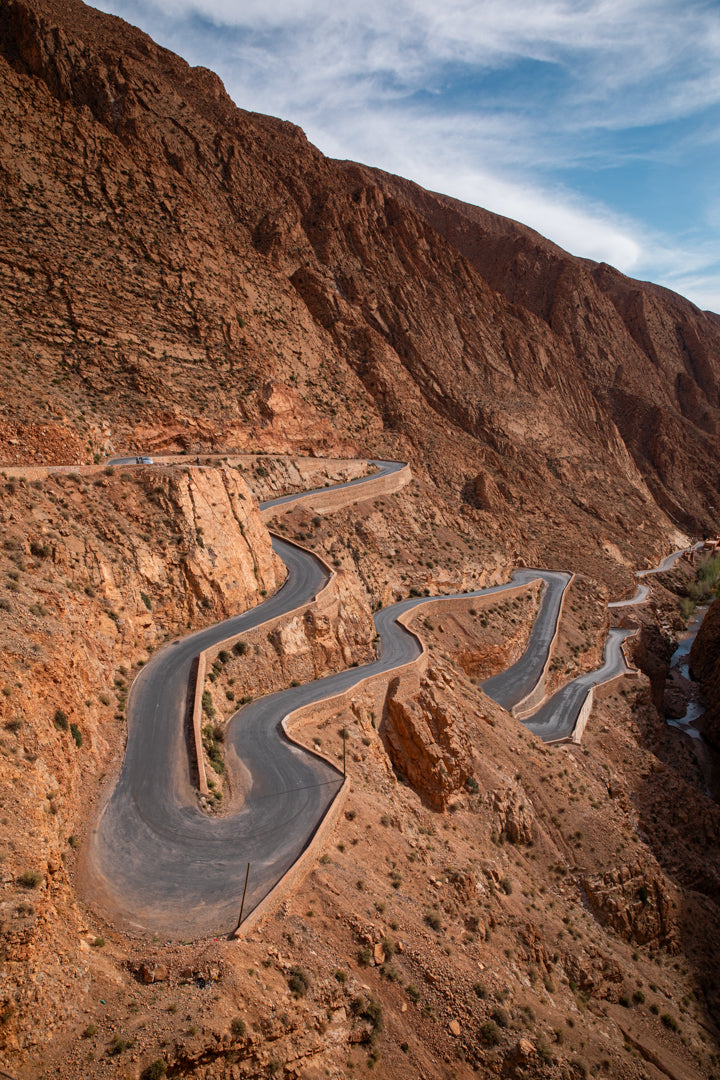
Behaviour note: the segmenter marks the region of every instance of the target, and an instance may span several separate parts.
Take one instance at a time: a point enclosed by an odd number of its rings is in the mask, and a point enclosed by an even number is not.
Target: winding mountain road
[[[293,743],[283,732],[282,720],[290,711],[346,691],[370,676],[394,670],[419,656],[423,648],[415,635],[397,622],[399,616],[421,605],[448,598],[412,597],[375,613],[375,626],[380,639],[377,661],[268,696],[245,707],[231,719],[226,732],[227,758],[238,763],[246,782],[244,804],[225,817],[210,817],[198,807],[184,722],[195,659],[201,651],[310,602],[329,581],[330,573],[321,561],[307,551],[274,536],[272,545],[287,567],[287,579],[277,593],[256,608],[166,646],[151,659],[134,681],[128,703],[128,740],[121,773],[86,847],[81,878],[84,895],[127,926],[175,937],[196,937],[231,932],[237,924],[247,862],[253,864],[244,913],[249,914],[294,864],[311,841],[343,784],[343,775],[325,759]],[[514,666],[484,683],[484,691],[508,709],[528,695],[543,674],[557,627],[562,597],[572,575],[559,572],[523,569],[515,572],[510,583],[456,595],[458,599],[486,596],[542,579],[542,598],[525,654]],[[591,685],[626,670],[620,645],[627,632],[612,631],[603,668],[565,686],[525,723],[545,741],[570,736]],[[403,463],[376,461],[378,472],[332,489],[357,488],[381,475],[404,468]],[[309,496],[305,492],[260,505],[263,509]]]

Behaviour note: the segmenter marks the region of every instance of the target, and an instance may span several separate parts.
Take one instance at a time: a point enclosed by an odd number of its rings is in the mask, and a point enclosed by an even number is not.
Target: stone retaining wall
[[[303,496],[299,496],[291,502],[268,507],[260,511],[262,518],[266,522],[287,510],[299,505],[319,513],[330,513],[354,504],[397,492],[413,479],[409,465],[405,465],[401,470],[388,474],[369,477],[361,486],[322,490]],[[358,495],[359,490],[363,493]]]
[[[209,794],[202,745],[202,696],[205,686],[205,673],[222,650],[230,649],[247,635],[248,630],[243,630],[212,645],[198,654],[198,675],[195,686],[193,708],[193,738],[199,782],[200,794]],[[252,628],[253,630],[269,628],[306,610],[311,606],[326,599],[331,593],[335,576],[334,570],[319,556],[288,539],[283,537],[284,542],[299,548],[317,559],[327,571],[330,579],[324,587],[308,602]]]
[[[574,573],[570,578],[562,594],[561,600],[557,615],[554,634],[549,646],[547,657],[541,675],[532,691],[512,708],[511,713],[513,717],[522,721],[532,715],[546,699],[546,681],[547,675],[559,634],[561,621],[566,597],[570,587],[575,577]]]

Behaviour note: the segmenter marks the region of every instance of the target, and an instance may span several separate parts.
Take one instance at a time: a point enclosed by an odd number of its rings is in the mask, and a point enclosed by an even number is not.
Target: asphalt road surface
[[[531,632],[525,652],[515,664],[484,682],[482,686],[485,693],[509,711],[529,695],[535,687],[543,671],[557,627],[563,595],[571,578],[571,574],[562,572],[534,570],[523,570],[513,575],[513,581],[521,584],[539,578],[544,582],[544,586],[539,610]]]
[[[193,785],[186,732],[182,730],[194,660],[199,651],[310,600],[327,582],[327,572],[313,556],[275,537],[273,546],[288,567],[288,577],[282,589],[258,608],[193,635],[158,652],[134,682],[128,706],[129,725],[127,748],[119,780],[89,841],[84,870],[85,895],[128,926],[174,937],[195,937],[232,932],[237,922],[247,863],[252,864],[244,913],[248,915],[297,859],[311,839],[343,782],[340,772],[319,757],[289,742],[280,724],[289,711],[347,690],[370,675],[389,671],[418,657],[421,649],[415,636],[395,621],[399,615],[430,600],[414,597],[377,612],[374,623],[380,636],[378,661],[260,699],[244,708],[231,719],[226,732],[226,759],[236,754],[245,769],[247,794],[241,810],[224,817],[210,817],[199,808]],[[538,577],[535,571],[520,570],[511,583],[461,595],[469,597],[498,593]]]
[[[530,717],[523,721],[526,727],[544,741],[548,742],[571,737],[588,693],[593,686],[609,680],[630,670],[627,666],[621,646],[624,639],[636,631],[612,629],[609,634],[605,645],[602,668],[580,676],[560,689]]]
[[[263,698],[235,713],[226,730],[226,755],[233,788],[245,794],[227,816],[211,817],[198,807],[187,718],[194,661],[200,651],[310,601],[328,581],[328,571],[316,557],[276,537],[272,545],[289,570],[282,589],[258,607],[167,646],[154,655],[133,683],[128,704],[128,740],[121,773],[86,847],[82,870],[82,892],[111,916],[126,925],[165,936],[187,938],[230,933],[237,924],[247,863],[251,867],[244,913],[248,915],[306,849],[342,784],[342,774],[322,758],[293,744],[284,734],[280,722],[289,711],[348,689],[370,675],[391,670],[415,658],[421,650],[416,637],[395,622],[399,615],[434,598],[414,597],[377,612],[374,622],[380,638],[377,662]],[[485,683],[484,690],[507,708],[528,694],[541,674],[556,627],[562,594],[570,578],[570,574],[522,569],[514,574],[511,583],[461,594],[465,597],[486,596],[541,578],[545,583],[540,609],[525,655],[516,665]],[[613,631],[607,646],[605,666],[562,689],[525,724],[545,739],[561,737],[560,730],[571,732],[589,686],[611,676],[621,662],[617,637],[626,633]],[[375,462],[382,472],[402,469],[403,463]],[[360,487],[369,477],[345,483],[337,487]],[[290,496],[273,502],[289,502],[299,496]]]
[[[389,475],[400,471],[406,467],[406,463],[378,460],[372,460],[368,463],[377,466],[377,471],[365,477],[360,477],[350,481],[328,487],[318,488],[297,493],[260,503],[260,508],[264,509],[271,506],[277,506],[303,499],[304,500],[316,494],[324,494],[330,491],[349,489],[362,485],[383,475]]]
[[[618,608],[628,606],[634,606],[643,603],[648,597],[650,591],[649,586],[643,585],[638,585],[635,594],[630,599],[611,602],[607,604],[608,608]],[[646,573],[651,573],[651,570]]]

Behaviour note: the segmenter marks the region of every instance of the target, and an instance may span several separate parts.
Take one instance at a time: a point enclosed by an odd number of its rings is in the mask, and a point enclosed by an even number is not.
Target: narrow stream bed
[[[690,681],[689,666],[689,655],[694,641],[708,609],[708,605],[703,605],[697,608],[687,628],[681,637],[678,645],[670,660],[669,679],[675,671],[684,679]],[[681,718],[667,720],[668,724],[681,730],[695,740],[701,740],[701,736],[695,725],[695,721],[706,711],[699,684],[693,682],[691,688],[691,694],[685,714]]]

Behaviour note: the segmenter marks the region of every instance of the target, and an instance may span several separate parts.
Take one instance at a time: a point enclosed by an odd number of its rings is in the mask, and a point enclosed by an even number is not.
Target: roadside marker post
[[[239,930],[242,923],[245,899],[249,876],[250,862],[248,862],[247,866],[246,875],[243,892],[241,904],[240,912],[237,929]]]

